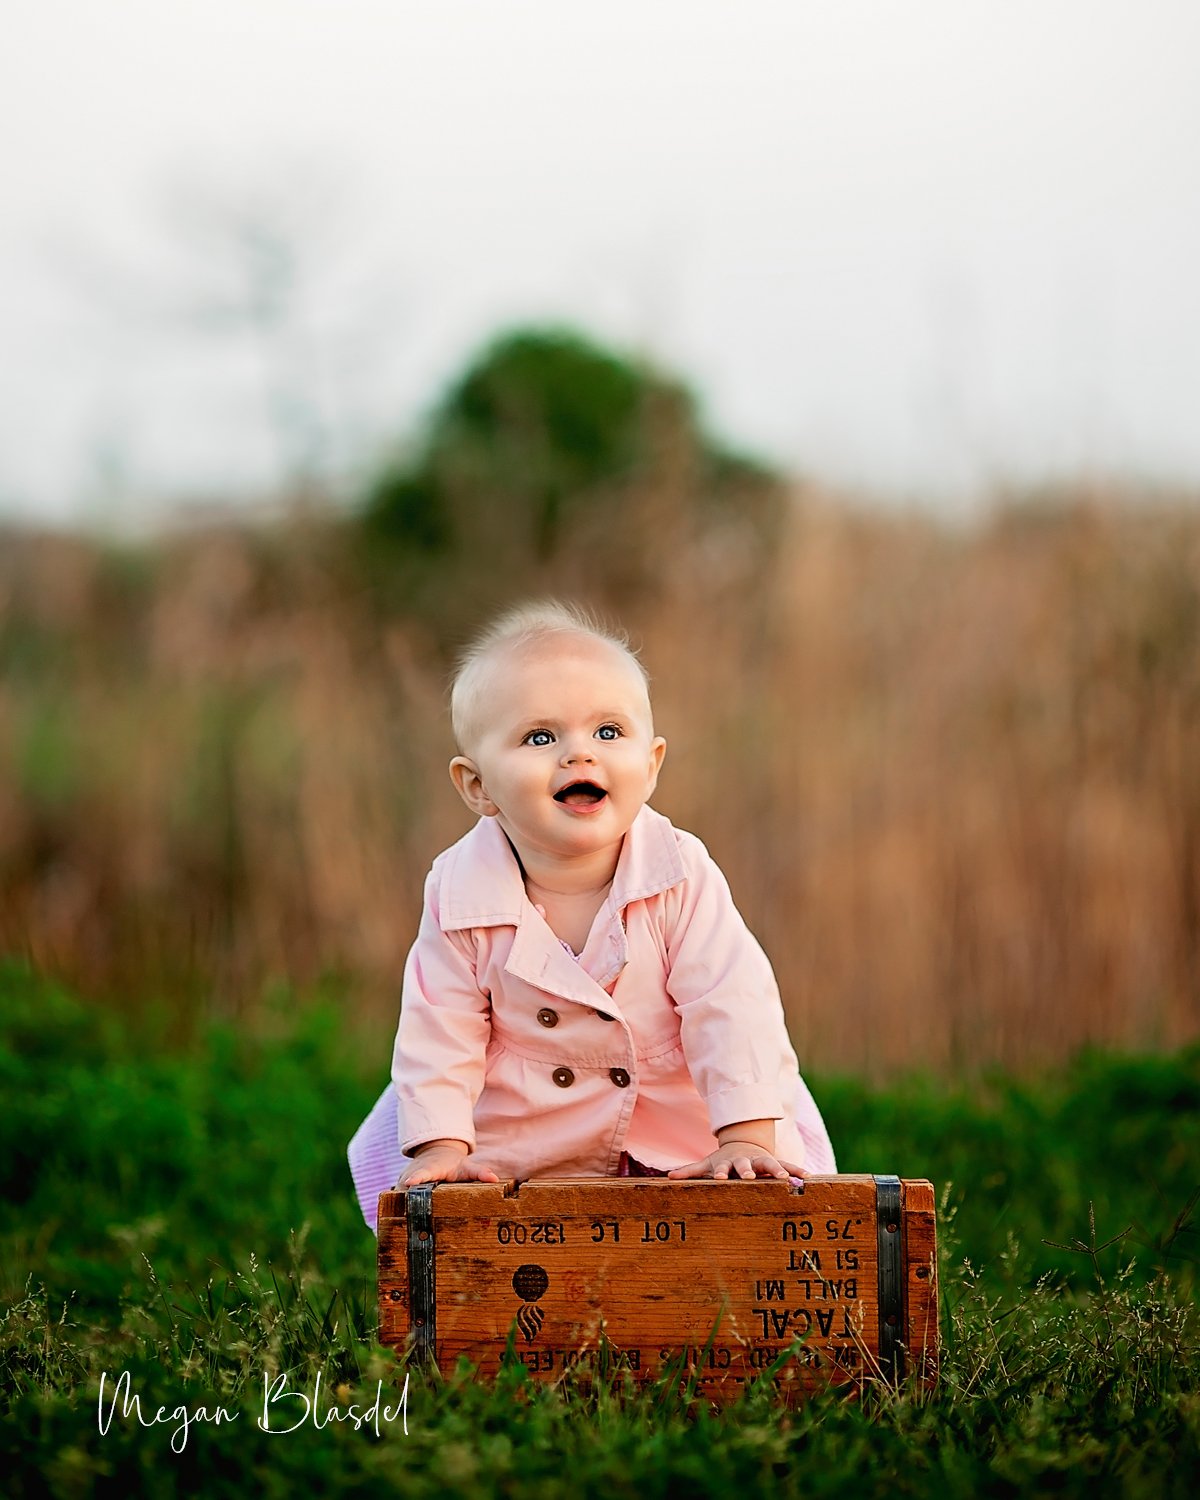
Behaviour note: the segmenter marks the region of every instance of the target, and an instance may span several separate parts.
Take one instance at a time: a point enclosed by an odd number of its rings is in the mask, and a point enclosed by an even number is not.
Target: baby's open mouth
[[[569,806],[583,806],[596,804],[608,795],[604,789],[589,781],[580,781],[568,785],[554,794],[554,799]]]

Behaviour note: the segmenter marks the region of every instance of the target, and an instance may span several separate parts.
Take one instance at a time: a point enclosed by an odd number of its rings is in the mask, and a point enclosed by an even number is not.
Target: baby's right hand
[[[397,1190],[429,1182],[461,1182],[465,1181],[498,1182],[499,1178],[493,1170],[475,1160],[469,1153],[465,1142],[453,1141],[436,1141],[423,1145],[395,1184]]]

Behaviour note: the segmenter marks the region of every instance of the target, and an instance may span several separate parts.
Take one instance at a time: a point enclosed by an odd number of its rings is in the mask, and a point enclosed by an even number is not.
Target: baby
[[[649,807],[667,745],[654,731],[646,673],[628,645],[576,608],[547,603],[516,608],[486,630],[463,657],[453,683],[450,708],[459,752],[450,762],[450,779],[479,822],[435,861],[426,882],[423,918],[405,972],[392,1082],[350,1144],[350,1162],[364,1216],[374,1225],[378,1193],[395,1185],[574,1175],[652,1175],[725,1178],[834,1172],[834,1155],[820,1114],[798,1072],[771,966],[732,903],[725,879],[700,842]]]

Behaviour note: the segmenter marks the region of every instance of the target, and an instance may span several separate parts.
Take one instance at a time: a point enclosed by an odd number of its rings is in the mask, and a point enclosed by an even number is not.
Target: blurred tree
[[[586,544],[593,590],[603,596],[630,591],[682,537],[723,511],[738,510],[764,540],[781,497],[778,482],[765,467],[727,451],[704,433],[692,393],[679,380],[601,346],[568,327],[509,330],[487,346],[443,397],[415,454],[385,466],[368,490],[363,515],[365,539],[381,552],[389,581],[404,580],[398,596],[417,607],[431,584],[451,574],[491,607],[505,593],[544,583],[540,574]],[[445,593],[438,587],[439,615],[445,619]]]
[[[414,466],[388,469],[375,484],[368,502],[368,519],[374,530],[431,553],[465,539],[471,528],[471,510],[486,502],[503,507],[506,523],[526,540],[540,560],[554,555],[566,511],[594,486],[629,476],[644,455],[643,412],[652,395],[667,385],[659,378],[565,328],[508,332],[494,341],[448,391],[436,411],[424,449]],[[465,495],[467,514],[455,516],[455,495]]]

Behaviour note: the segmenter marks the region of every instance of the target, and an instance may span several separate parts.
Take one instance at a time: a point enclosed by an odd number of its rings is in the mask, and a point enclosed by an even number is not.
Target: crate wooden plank
[[[672,1360],[695,1372],[700,1393],[724,1401],[783,1357],[779,1379],[785,1392],[872,1378],[898,1379],[909,1369],[928,1382],[937,1374],[936,1231],[932,1185],[921,1181],[844,1175],[807,1178],[802,1187],[774,1180],[549,1179],[503,1184],[447,1184],[381,1195],[379,1218],[380,1340],[434,1359],[447,1370],[463,1355],[485,1374],[496,1372],[507,1348],[539,1378],[553,1380],[605,1360],[641,1379],[653,1379]]]
[[[907,1275],[905,1341],[907,1368],[927,1386],[936,1383],[939,1368],[938,1261],[936,1235],[936,1205],[932,1184],[922,1180],[907,1180],[902,1183],[904,1210],[902,1223],[905,1236],[904,1257]]]

